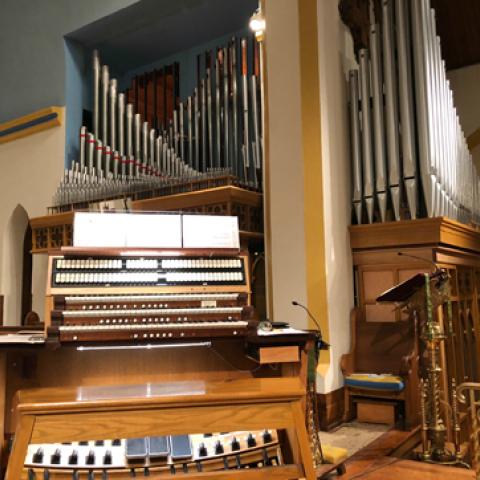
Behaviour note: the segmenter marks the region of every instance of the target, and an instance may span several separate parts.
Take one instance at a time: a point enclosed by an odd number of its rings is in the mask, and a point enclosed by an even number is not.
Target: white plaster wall
[[[454,102],[460,118],[460,122],[464,131],[466,138],[480,127],[480,64],[470,66],[446,72],[454,95]],[[480,146],[478,146],[471,152],[478,170],[480,168]]]
[[[17,140],[0,145],[0,294],[5,295],[5,306],[4,325],[16,325],[20,324],[19,311],[21,291],[18,287],[18,279],[13,282],[12,271],[21,271],[21,263],[23,248],[23,244],[16,245],[8,240],[14,234],[9,228],[9,221],[18,204],[25,209],[29,218],[45,215],[63,171],[65,132],[64,126],[60,126]],[[33,293],[33,307],[43,320],[43,309],[45,293],[46,269],[46,259],[34,259],[34,267],[32,287]]]
[[[273,321],[289,321],[294,326],[301,328],[307,327],[307,320],[304,311],[291,305],[292,298],[306,305],[306,284],[303,187],[304,183],[302,157],[302,136],[298,19],[298,9],[297,0],[268,0],[266,4],[265,12],[267,25],[266,50],[266,67],[268,79],[268,96],[267,100],[268,116],[267,134],[269,139],[270,163],[270,187],[269,194],[271,222],[270,226],[272,274],[270,286],[273,297]]]
[[[353,306],[353,271],[348,231],[351,218],[350,169],[349,144],[347,76],[348,70],[356,67],[351,36],[341,20],[338,11],[338,0],[318,0],[319,73],[320,81],[321,134],[323,171],[324,212],[328,314],[330,349],[330,366],[325,377],[317,379],[319,392],[326,393],[339,388],[344,384],[340,368],[340,356],[350,350],[350,312]]]

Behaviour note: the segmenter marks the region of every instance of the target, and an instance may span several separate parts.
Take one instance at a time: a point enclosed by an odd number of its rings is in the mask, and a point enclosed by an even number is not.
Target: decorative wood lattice
[[[246,243],[263,239],[263,223],[262,194],[235,186],[228,185],[191,192],[185,192],[159,197],[132,201],[132,211],[173,211],[197,213],[213,215],[229,215],[238,216],[242,242]],[[56,213],[31,219],[32,237],[32,253],[42,253],[62,247],[72,245],[73,239],[73,223],[74,211]]]
[[[388,223],[377,225],[360,225],[351,227],[350,234],[355,271],[356,289],[356,302],[366,322],[376,322],[408,320],[407,316],[389,305],[376,304],[375,299],[379,294],[398,283],[420,272],[431,272],[435,268],[445,268],[450,275],[451,293],[452,323],[448,325],[447,304],[438,311],[447,337],[441,356],[442,370],[442,389],[450,396],[452,395],[451,380],[455,379],[457,385],[467,382],[480,382],[480,263],[479,259],[480,247],[480,232],[475,229],[444,218],[426,219]],[[466,416],[461,425],[461,441],[466,440],[477,427],[473,426]]]

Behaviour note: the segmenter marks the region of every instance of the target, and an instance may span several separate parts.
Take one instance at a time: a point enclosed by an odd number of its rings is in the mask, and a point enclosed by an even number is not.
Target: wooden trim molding
[[[350,227],[350,239],[352,250],[356,251],[370,249],[384,249],[388,247],[403,248],[425,246],[448,246],[467,251],[480,253],[480,230],[444,217],[430,218],[373,224],[355,225]]]
[[[320,425],[320,429],[324,431],[329,431],[342,423],[344,414],[344,404],[345,398],[344,387],[325,394],[317,394],[317,401]]]
[[[48,129],[59,126],[63,123],[63,107],[52,106],[15,119],[0,124],[0,144],[15,140]]]

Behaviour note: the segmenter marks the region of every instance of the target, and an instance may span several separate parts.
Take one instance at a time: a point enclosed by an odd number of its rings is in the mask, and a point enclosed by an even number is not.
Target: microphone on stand
[[[318,348],[321,350],[327,350],[330,346],[327,342],[323,341],[322,336],[321,328],[317,320],[306,306],[294,300],[291,301],[293,302],[291,302],[293,306],[298,306],[306,311],[309,317],[312,319],[318,330]]]

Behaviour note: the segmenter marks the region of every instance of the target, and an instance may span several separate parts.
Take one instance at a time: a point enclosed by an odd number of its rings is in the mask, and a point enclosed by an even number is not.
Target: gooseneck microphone
[[[317,320],[306,306],[294,300],[291,301],[293,302],[291,302],[293,306],[298,306],[306,311],[309,317],[312,319],[318,330],[318,334],[319,346],[320,349],[328,349],[330,345],[322,339],[322,333],[321,328]]]

